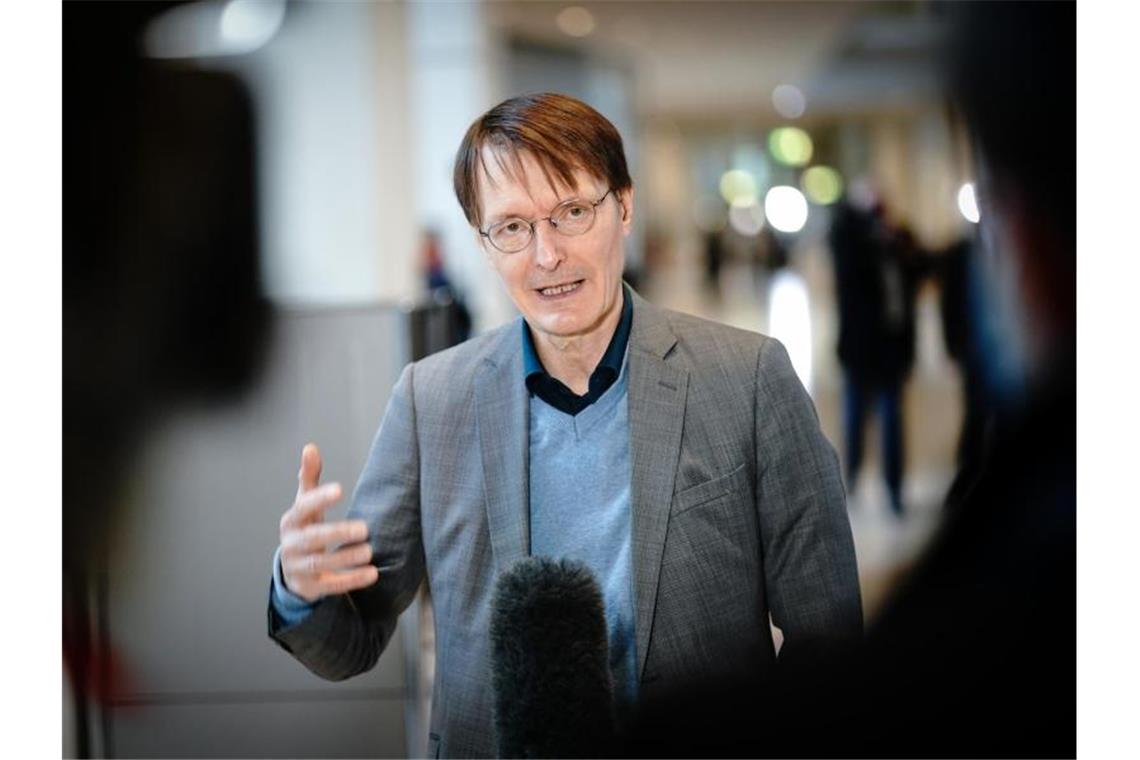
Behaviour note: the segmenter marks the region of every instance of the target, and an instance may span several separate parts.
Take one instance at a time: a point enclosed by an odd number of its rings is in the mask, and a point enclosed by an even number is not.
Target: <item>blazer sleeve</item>
[[[356,489],[347,518],[366,520],[373,551],[372,563],[379,569],[379,580],[368,588],[322,599],[302,621],[287,626],[269,605],[269,636],[314,673],[328,680],[342,680],[372,669],[394,632],[398,616],[410,603],[424,575],[425,562],[420,517],[419,488],[420,467],[414,396],[414,363],[406,366],[395,386]]]
[[[778,340],[767,339],[758,354],[755,418],[757,462],[757,499],[766,586],[772,620],[785,636],[779,659],[782,665],[813,661],[826,652],[858,642],[862,632],[862,608],[853,540],[846,508],[845,492],[837,455],[821,431],[814,406],[795,373],[787,353]]]

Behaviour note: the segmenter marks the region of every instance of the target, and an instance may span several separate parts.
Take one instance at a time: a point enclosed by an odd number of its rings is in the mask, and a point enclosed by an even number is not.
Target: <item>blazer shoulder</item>
[[[761,355],[770,344],[778,344],[777,340],[759,332],[747,330],[676,311],[663,310],[677,339],[677,349],[698,367],[709,363],[741,363],[754,372]]]
[[[506,352],[511,350],[520,351],[519,325],[516,319],[457,345],[427,356],[413,363],[416,384],[432,386],[438,383],[454,388],[466,386],[473,380],[477,371],[487,360],[496,363],[503,361]]]

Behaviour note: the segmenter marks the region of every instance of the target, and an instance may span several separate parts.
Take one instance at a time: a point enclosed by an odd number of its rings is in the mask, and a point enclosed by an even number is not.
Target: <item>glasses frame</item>
[[[597,201],[587,202],[593,215],[588,227],[577,233],[569,233],[562,230],[553,218],[563,207],[583,201],[573,198],[559,203],[548,216],[529,220],[518,217],[511,217],[495,224],[485,230],[479,229],[480,235],[488,240],[491,246],[502,253],[507,254],[519,253],[527,248],[535,238],[537,223],[548,220],[554,230],[567,237],[575,237],[585,234],[591,230],[596,219],[596,210],[614,190],[611,186]],[[515,250],[504,250],[494,243],[490,235],[492,229],[506,223],[515,221],[522,222],[528,225],[530,229],[530,235],[525,244]]]

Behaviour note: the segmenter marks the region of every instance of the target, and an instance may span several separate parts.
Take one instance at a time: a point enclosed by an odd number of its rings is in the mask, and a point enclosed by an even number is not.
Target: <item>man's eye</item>
[[[587,213],[586,207],[582,205],[573,205],[567,208],[564,215],[566,218],[573,219],[579,219]]]
[[[520,232],[522,228],[521,222],[516,221],[510,221],[502,226],[501,231],[506,234],[516,234]]]

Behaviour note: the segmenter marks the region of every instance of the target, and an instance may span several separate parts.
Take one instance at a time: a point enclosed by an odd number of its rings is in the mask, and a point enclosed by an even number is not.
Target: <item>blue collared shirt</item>
[[[591,375],[587,394],[580,396],[576,394],[564,384],[550,375],[541,364],[529,329],[524,320],[522,326],[522,344],[526,387],[532,396],[537,396],[551,406],[573,417],[599,399],[616,381],[620,373],[632,323],[632,300],[624,283],[622,289],[623,304],[621,317],[615,333],[600,362]]]

